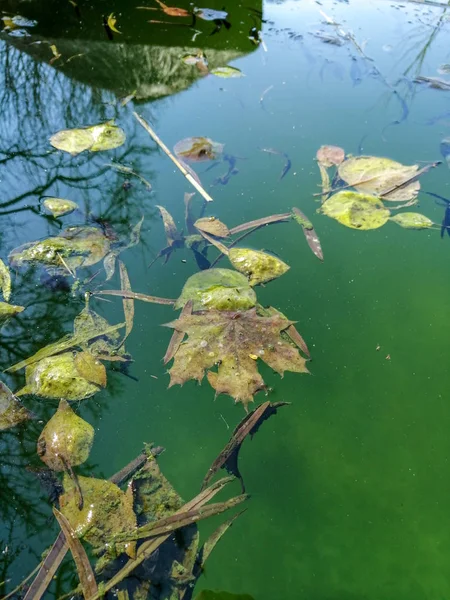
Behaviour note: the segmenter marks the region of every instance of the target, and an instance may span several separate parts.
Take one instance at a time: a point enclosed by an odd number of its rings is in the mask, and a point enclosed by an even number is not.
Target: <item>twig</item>
[[[146,121],[139,115],[135,112],[132,112],[134,116],[141,125],[149,134],[152,138],[173,162],[191,184],[203,197],[208,202],[212,202],[213,199],[186,169],[157,135]]]
[[[130,291],[120,290],[100,290],[92,293],[93,296],[101,295],[110,295],[125,298],[139,300],[147,302],[167,305],[171,305],[175,304],[176,300],[159,297],[151,296],[144,294]]]

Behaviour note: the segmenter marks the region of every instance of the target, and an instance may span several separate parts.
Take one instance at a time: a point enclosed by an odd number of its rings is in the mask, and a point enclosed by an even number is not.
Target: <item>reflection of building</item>
[[[226,25],[190,17],[171,17],[158,10],[139,10],[122,0],[105,4],[101,1],[82,9],[80,22],[73,7],[69,3],[63,5],[59,2],[38,2],[25,5],[21,2],[9,4],[8,9],[38,22],[37,27],[30,29],[31,37],[17,38],[5,36],[4,40],[41,61],[49,63],[53,56],[49,45],[54,45],[61,57],[53,61],[52,66],[72,79],[97,88],[109,89],[118,95],[125,95],[136,90],[136,98],[141,99],[152,99],[172,94],[185,89],[202,75],[194,66],[184,64],[180,57],[199,48],[203,50],[211,67],[224,66],[234,59],[254,50],[255,46],[248,36],[252,28],[261,29],[261,0],[250,0],[245,8],[235,3],[230,11]],[[109,41],[103,23],[103,17],[112,12],[116,14],[117,20],[116,27],[122,32]],[[223,4],[221,0],[208,2],[208,8],[223,10]],[[192,8],[187,0],[174,1],[176,5]],[[67,24],[65,35],[61,37],[61,23]],[[142,3],[154,7],[158,5],[151,0]],[[165,23],[149,23],[148,20],[159,20]]]

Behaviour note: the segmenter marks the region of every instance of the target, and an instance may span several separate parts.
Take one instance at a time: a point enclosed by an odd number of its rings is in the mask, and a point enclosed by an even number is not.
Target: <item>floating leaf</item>
[[[243,494],[245,491],[245,487],[238,466],[238,459],[241,446],[247,435],[253,436],[258,431],[261,424],[271,416],[277,413],[277,408],[290,404],[285,402],[281,402],[271,403],[267,401],[259,406],[250,413],[244,417],[234,430],[230,440],[210,467],[202,483],[202,489],[205,489],[209,484],[213,476],[221,469],[226,469],[228,473],[235,476],[240,480]]]
[[[114,13],[111,13],[107,18],[107,24],[110,29],[114,32],[120,34],[122,33],[115,27],[117,20],[115,17]]]
[[[211,160],[215,160],[223,151],[224,145],[205,137],[191,137],[178,141],[174,147],[174,153],[186,161],[195,162],[199,162]]]
[[[302,211],[296,207],[293,207],[292,212],[293,217],[296,222],[302,227],[304,234],[308,244],[312,251],[319,259],[323,261],[323,253],[320,241],[317,234],[314,229],[313,225]]]
[[[42,203],[46,210],[55,217],[58,217],[69,214],[78,208],[78,204],[70,200],[58,198],[46,198]]]
[[[83,400],[92,396],[100,390],[102,386],[92,383],[81,376],[76,366],[75,357],[73,352],[64,352],[64,353],[46,358],[27,366],[25,374],[26,380],[26,385],[16,395],[33,394],[44,398],[53,399],[57,399],[64,398],[69,401]]]
[[[226,11],[206,8],[195,8],[194,11],[195,16],[202,19],[206,21],[223,20],[227,18],[228,14]]]
[[[75,414],[66,400],[62,399],[59,404],[58,409],[42,430],[37,443],[37,452],[43,462],[54,471],[65,471],[68,465],[73,466],[82,464],[88,459],[94,437],[94,428],[88,423]]]
[[[186,17],[191,16],[191,13],[187,10],[183,8],[173,7],[168,6],[165,4],[160,0],[156,0],[156,1],[159,5],[164,13],[169,16],[180,17]],[[139,7],[142,8],[144,7]]]
[[[170,248],[176,241],[180,239],[180,235],[173,219],[169,212],[162,206],[156,205],[161,214],[163,220],[164,228],[166,236],[167,244]]]
[[[345,226],[356,229],[364,230],[375,229],[380,227],[386,223],[390,216],[390,212],[384,206],[380,199],[374,196],[350,191],[342,191],[333,195],[322,205],[321,210],[325,215],[335,219]]]
[[[387,158],[364,156],[359,156],[346,159],[338,168],[339,177],[349,185],[360,191],[379,197],[383,196],[383,200],[396,201],[410,201],[417,197],[420,187],[420,182],[415,180],[403,186],[402,183],[406,182],[415,176],[418,171],[418,165],[406,166]],[[402,187],[390,193],[386,192],[401,185]]]
[[[133,328],[134,318],[134,300],[129,298],[123,297],[123,307],[125,319],[126,327],[124,337],[121,343],[123,345],[126,339],[131,332]],[[121,284],[121,289],[125,291],[131,292],[132,291],[130,282],[127,270],[124,263],[121,261],[119,261],[119,265]]]
[[[114,535],[131,534],[136,530],[136,517],[134,513],[132,496],[123,492],[118,486],[109,481],[87,477],[79,476],[78,480],[84,501],[82,510],[78,506],[78,494],[75,484],[66,474],[64,480],[64,492],[60,497],[60,510],[67,519],[79,538],[83,538],[99,552],[107,550],[106,544],[111,543],[111,539]],[[135,554],[135,542],[111,544],[115,553],[125,552],[129,556],[133,558]]]
[[[31,414],[13,394],[9,388],[2,382],[0,382],[0,431],[6,430],[19,424],[31,418]]]
[[[54,45],[50,45],[50,49],[53,55],[53,57],[49,62],[49,64],[52,64],[61,57],[61,52],[60,54],[56,46],[57,45],[52,44]]]
[[[225,78],[239,78],[244,76],[241,70],[234,67],[226,66],[224,67],[218,67],[211,70],[210,69],[210,73],[218,77]]]
[[[251,286],[270,281],[284,274],[290,267],[280,259],[272,255],[267,253],[246,248],[231,248],[229,251],[229,259],[235,269],[244,274],[248,277]]]
[[[429,218],[419,213],[410,212],[404,212],[396,215],[389,220],[393,221],[399,225],[404,228],[411,229],[427,229],[433,226],[435,224]]]
[[[103,262],[103,266],[105,270],[106,276],[105,281],[108,281],[113,277],[115,272],[116,264],[117,257],[119,253],[117,250],[113,250],[106,255]]]
[[[11,278],[9,270],[5,264],[0,258],[0,290],[2,293],[4,298],[8,303],[10,298],[11,292]]]
[[[218,219],[214,217],[206,217],[198,219],[193,225],[198,229],[204,232],[208,233],[217,237],[226,237],[230,234],[228,227]]]
[[[224,311],[210,310],[190,315],[185,315],[167,326],[187,334],[189,338],[179,348],[175,355],[173,365],[170,371],[170,387],[176,384],[181,385],[190,379],[202,381],[206,370],[208,381],[217,393],[225,393],[246,405],[253,400],[253,394],[265,388],[264,381],[258,371],[257,362],[249,356],[255,354],[281,375],[287,370],[302,373],[308,373],[304,359],[295,348],[280,337],[281,332],[287,329],[292,322],[278,314],[271,317],[259,317],[253,308],[246,311]],[[217,372],[209,371],[214,365],[218,365]]]
[[[219,310],[244,310],[256,306],[256,296],[247,279],[244,275],[228,269],[209,269],[197,273],[188,278],[184,286],[181,294],[175,304],[176,309],[183,308],[189,300],[193,300],[193,311],[197,310],[213,308]]]
[[[319,148],[316,155],[317,161],[327,168],[333,166],[338,166],[344,161],[345,157],[345,151],[341,148],[336,146],[328,145],[324,145]]]
[[[27,243],[13,250],[8,258],[12,266],[16,268],[36,264],[40,264],[46,267],[53,267],[65,271],[93,265],[103,259],[108,253],[110,249],[110,242],[101,229],[94,227],[80,226],[66,228],[58,237],[51,237],[40,241]]]
[[[89,382],[102,387],[106,387],[107,379],[106,370],[103,364],[88,351],[75,353],[74,360],[75,368],[80,376]]]
[[[105,123],[89,127],[63,130],[51,136],[50,143],[53,147],[67,152],[74,156],[86,150],[95,151],[100,151],[113,149],[119,147],[124,143],[126,138],[125,133],[122,129],[114,124],[114,121],[109,121]]]
[[[15,316],[25,310],[25,307],[21,306],[13,305],[3,302],[0,302],[0,324],[2,324],[9,320],[10,318]]]
[[[144,216],[142,216],[139,222],[135,225],[131,231],[130,236],[129,242],[126,248],[130,248],[136,246],[140,241],[140,237],[142,225],[144,220]]]

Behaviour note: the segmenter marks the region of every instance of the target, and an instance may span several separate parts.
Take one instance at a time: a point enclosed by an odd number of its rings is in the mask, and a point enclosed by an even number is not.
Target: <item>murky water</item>
[[[132,3],[115,1],[77,7],[56,2],[0,2],[2,13],[37,20],[25,38],[1,33],[0,100],[1,259],[20,244],[56,234],[64,227],[102,221],[124,238],[143,215],[141,243],[121,254],[135,292],[176,299],[186,279],[198,270],[192,251],[181,249],[148,267],[166,241],[157,204],[169,210],[180,230],[184,227],[183,195],[192,188],[132,116],[134,110],[147,119],[170,148],[187,136],[206,136],[224,144],[226,153],[235,157],[237,171],[224,186],[215,181],[227,172],[228,162],[192,164],[214,201],[207,211],[231,226],[298,206],[310,217],[321,240],[325,259],[323,264],[309,251],[300,228],[294,223],[271,225],[246,239],[251,248],[273,251],[292,267],[283,277],[257,289],[259,303],[276,307],[296,323],[311,350],[310,375],[286,373],[283,380],[264,365],[260,369],[271,390],[268,400],[292,403],[264,425],[252,442],[245,441],[239,462],[250,497],[248,508],[213,551],[195,592],[204,588],[250,593],[256,600],[331,599],[441,600],[450,594],[449,491],[450,422],[448,349],[450,341],[448,312],[450,239],[438,232],[446,209],[421,191],[418,209],[439,225],[427,231],[403,230],[393,222],[373,231],[354,231],[316,212],[320,178],[314,154],[322,144],[337,144],[349,154],[382,155],[409,165],[440,161],[439,147],[450,126],[449,92],[413,82],[415,76],[449,78],[437,70],[449,61],[450,10],[420,3],[358,0],[327,2],[209,2],[209,8],[228,10],[229,27],[198,19],[192,27],[190,20],[136,8]],[[105,390],[73,407],[95,427],[95,440],[89,461],[78,469],[81,474],[107,478],[139,454],[145,441],[166,447],[158,464],[185,500],[197,495],[203,476],[245,412],[227,396],[217,396],[207,382],[166,389],[170,380],[162,360],[172,332],[162,326],[176,315],[170,306],[135,302],[135,324],[126,346],[133,359],[127,378],[111,363]],[[0,434],[1,594],[10,592],[36,565],[59,531],[48,499],[33,470],[41,466],[34,444],[58,403],[28,395],[22,400],[37,418]],[[72,330],[73,319],[84,306],[83,296],[47,288],[36,270],[19,270],[13,278],[13,302],[27,309],[1,329],[1,362],[3,370]],[[95,124],[113,118],[126,131],[127,143],[114,150],[75,156],[53,150],[47,140],[57,130]],[[212,68],[232,64],[246,76],[229,79],[203,75],[180,57],[202,48]],[[38,205],[43,196],[71,198],[81,209],[56,221],[42,216]],[[445,163],[421,177],[422,190],[450,198],[449,172]],[[70,590],[75,581],[70,560],[66,560],[46,596],[55,598]],[[121,299],[108,302],[93,298],[90,305],[113,324],[123,320]],[[113,160],[132,168],[152,183],[151,193],[140,181],[104,166]],[[114,11],[120,33],[108,38],[101,18]],[[280,181],[285,158],[260,151],[270,147],[289,156],[293,166]],[[15,391],[24,385],[23,371],[2,378]],[[199,528],[204,536],[224,519],[217,517]],[[313,35],[318,32],[341,39],[339,47]],[[121,285],[117,273],[103,288],[116,290]],[[262,44],[249,39],[253,28],[262,29]],[[134,92],[136,98],[122,107],[118,100]],[[89,288],[100,286],[106,276],[101,271]],[[101,263],[85,271],[83,279],[100,269]],[[179,0],[175,6],[190,9],[189,2]],[[61,57],[52,62],[52,44]],[[327,16],[340,25],[326,24]]]

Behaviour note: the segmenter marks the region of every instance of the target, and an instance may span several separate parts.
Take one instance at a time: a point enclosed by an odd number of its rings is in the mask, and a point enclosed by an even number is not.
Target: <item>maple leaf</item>
[[[170,372],[170,387],[176,384],[183,384],[190,379],[202,380],[206,370],[208,381],[218,394],[224,393],[243,403],[245,407],[252,401],[255,393],[265,388],[264,380],[258,371],[257,360],[261,359],[270,367],[281,375],[287,370],[307,374],[306,362],[297,349],[279,336],[293,323],[278,313],[268,317],[257,316],[256,308],[244,311],[225,311],[211,310],[182,315],[180,318],[165,325],[188,335],[188,340],[180,345],[174,356],[174,362]],[[217,372],[208,370],[217,365]]]

